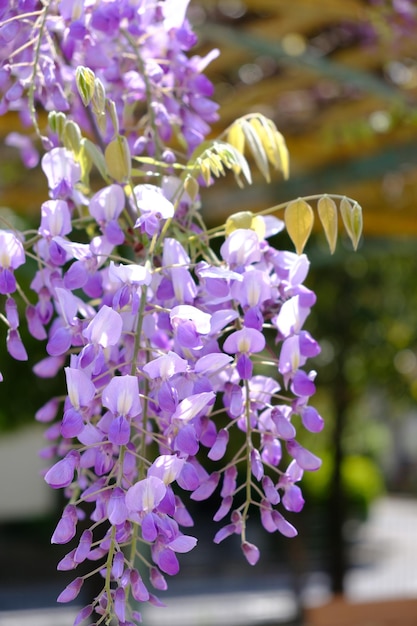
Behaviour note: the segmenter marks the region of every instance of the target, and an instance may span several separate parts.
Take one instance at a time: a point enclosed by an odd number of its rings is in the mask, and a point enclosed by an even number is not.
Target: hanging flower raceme
[[[252,566],[260,559],[259,549],[249,539],[248,517],[255,510],[264,529],[292,537],[298,532],[285,518],[286,511],[299,512],[304,503],[301,487],[302,473],[319,469],[320,460],[302,444],[302,430],[320,433],[324,420],[309,402],[315,391],[316,372],[307,365],[321,348],[304,327],[316,296],[304,284],[310,263],[300,248],[304,236],[297,231],[294,210],[311,212],[300,199],[287,215],[298,254],[273,248],[268,239],[282,230],[285,223],[272,216],[236,214],[219,231],[208,232],[200,215],[199,179],[209,183],[228,169],[250,182],[250,170],[243,153],[246,142],[268,180],[268,163],[288,174],[288,161],[284,140],[271,121],[258,114],[239,119],[218,141],[202,143],[218,107],[211,101],[212,85],[202,73],[217,51],[202,58],[186,54],[196,41],[185,14],[189,1],[127,2],[22,2],[13,0],[1,11],[0,112],[16,110],[40,132],[34,112],[39,105],[50,111],[48,131],[41,137],[45,152],[40,163],[49,185],[49,198],[42,204],[39,228],[25,235],[0,229],[0,291],[5,301],[3,321],[7,326],[7,350],[16,360],[29,358],[19,335],[21,297],[30,334],[44,342],[47,355],[33,369],[42,378],[55,377],[63,368],[66,385],[64,397],[53,397],[36,412],[36,419],[46,424],[47,447],[40,454],[51,463],[44,480],[54,489],[63,489],[67,501],[51,542],[65,545],[76,537],[76,545],[59,561],[58,570],[74,571],[74,579],[58,597],[60,603],[78,598],[86,578],[94,574],[103,578],[102,590],[77,614],[75,625],[96,613],[98,623],[139,624],[138,602],[162,603],[153,593],[167,589],[167,578],[180,570],[180,556],[196,547],[196,539],[182,530],[194,525],[186,501],[202,502],[217,493],[221,502],[213,520],[223,524],[213,539],[217,543],[238,534],[243,555]],[[344,198],[342,216],[355,247],[360,235],[360,209]],[[30,255],[37,263],[29,295],[24,294],[14,274]],[[179,157],[167,143],[175,136],[187,153],[199,148],[191,158]],[[213,250],[211,236],[225,236],[218,255]],[[334,218],[322,221],[327,235]],[[78,521],[85,516],[82,533],[78,534]],[[327,195],[326,210],[334,208]]]

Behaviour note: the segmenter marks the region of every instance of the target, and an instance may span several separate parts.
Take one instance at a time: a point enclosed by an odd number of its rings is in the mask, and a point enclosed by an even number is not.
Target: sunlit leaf
[[[333,254],[336,248],[338,229],[338,223],[337,208],[333,199],[326,195],[325,195],[318,200],[318,214],[324,230],[326,238],[328,242],[331,253]]]
[[[242,129],[238,119],[236,122],[231,125],[228,131],[227,136],[227,142],[233,146],[239,153],[244,154],[245,144],[245,136]]]
[[[280,168],[282,172],[285,179],[289,179],[289,152],[283,136],[277,129],[274,134],[275,142],[276,142],[277,150],[279,154],[281,162],[281,166]]]
[[[241,125],[245,138],[246,142],[258,168],[268,183],[270,181],[270,175],[267,155],[264,149],[262,142],[255,129],[248,120],[242,119],[241,121]]]
[[[310,235],[314,221],[314,214],[310,205],[304,200],[300,198],[289,203],[285,210],[284,219],[287,231],[296,248],[297,254],[301,254]]]
[[[256,232],[260,240],[264,239],[266,230],[265,222],[262,216],[256,215],[249,211],[241,211],[243,212],[238,212],[228,217],[225,224],[225,230],[226,236],[228,236],[237,229],[250,229]]]
[[[122,182],[128,179],[131,173],[131,159],[129,146],[125,137],[118,135],[108,144],[105,150],[105,162],[109,173],[112,178],[118,182]]]
[[[225,174],[225,168],[232,170],[237,177],[241,172],[245,177],[247,182],[251,183],[251,176],[249,167],[247,162],[243,155],[239,153],[235,147],[225,142],[217,141],[213,142],[205,142],[204,149],[198,152],[195,159],[191,159],[187,167],[191,171],[199,170],[207,185],[210,183],[212,175],[218,177]]]
[[[252,221],[254,216],[252,212],[248,211],[242,211],[231,215],[227,219],[225,225],[225,231],[227,236],[237,229],[250,229]]]
[[[211,172],[209,163],[205,162],[207,161],[203,159],[199,161],[200,170],[201,174],[207,186],[208,185],[209,185],[211,181]]]
[[[363,225],[362,210],[360,206],[356,201],[352,205],[348,199],[344,197],[341,201],[340,206],[340,210],[343,222],[347,233],[352,242],[353,247],[356,251],[362,232]]]
[[[191,199],[193,201],[195,200],[199,192],[199,185],[195,178],[192,176],[188,175],[185,179],[184,184],[184,189]]]
[[[258,135],[261,141],[269,162],[276,169],[282,171],[285,178],[288,178],[289,170],[289,162],[288,151],[283,136],[277,130],[273,122],[260,114],[251,118],[250,122]]]

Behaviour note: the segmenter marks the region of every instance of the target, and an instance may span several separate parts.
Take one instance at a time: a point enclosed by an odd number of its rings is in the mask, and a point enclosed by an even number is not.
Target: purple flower
[[[166,487],[163,481],[159,478],[155,476],[150,476],[147,478],[139,481],[127,490],[125,499],[126,505],[130,511],[141,512],[152,512],[160,503],[164,497],[166,492]]]
[[[168,353],[155,359],[154,359],[143,366],[143,371],[152,379],[160,378],[166,380],[178,373],[186,372],[188,368],[188,362],[179,356],[174,351],[169,351]]]
[[[78,519],[76,509],[74,505],[67,505],[64,510],[61,518],[58,523],[54,532],[51,538],[51,543],[62,544],[69,542],[75,535],[76,531],[76,527]]]
[[[117,344],[121,336],[123,326],[123,322],[121,316],[111,308],[106,305],[104,305],[97,313],[90,322],[87,327],[83,332],[83,336],[91,343],[106,348]]]
[[[73,480],[75,470],[79,464],[79,453],[75,451],[72,451],[68,453],[66,457],[59,461],[49,469],[45,476],[45,480],[52,488],[61,488],[70,485]]]
[[[13,293],[16,289],[16,281],[12,270],[13,270],[25,263],[25,254],[21,241],[11,232],[2,230],[0,233],[0,294],[8,294]]]
[[[264,335],[258,330],[251,328],[245,328],[236,331],[228,336],[224,343],[223,348],[226,352],[233,354],[247,354],[261,352],[264,348],[266,343]]]
[[[67,202],[63,200],[50,200],[43,203],[41,209],[41,222],[38,233],[43,237],[49,239],[57,235],[64,236],[71,232],[72,228],[70,211]]]
[[[80,165],[74,160],[73,155],[68,149],[56,147],[45,154],[41,161],[42,168],[47,178],[49,187],[51,191],[53,198],[64,198],[72,194],[75,184],[80,180],[81,172]]]
[[[260,555],[259,549],[253,544],[249,542],[246,541],[242,543],[242,550],[245,557],[249,563],[250,565],[254,565],[258,562]]]
[[[119,185],[113,184],[97,192],[91,199],[89,205],[89,212],[96,220],[100,226],[103,233],[112,244],[118,245],[124,242],[124,234],[117,221],[125,206],[125,196],[123,190]]]
[[[84,581],[83,577],[78,577],[69,584],[61,593],[57,598],[57,602],[63,603],[70,602],[75,599],[78,595],[80,591]]]
[[[142,409],[139,396],[138,380],[135,376],[125,375],[126,376],[113,377],[102,393],[102,401],[104,406],[109,409],[116,416],[122,416],[126,418],[131,418],[135,417],[141,413]]]

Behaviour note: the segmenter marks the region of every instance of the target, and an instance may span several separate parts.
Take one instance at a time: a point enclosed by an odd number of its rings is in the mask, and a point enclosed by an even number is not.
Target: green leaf
[[[362,233],[363,226],[362,209],[358,203],[354,201],[353,206],[345,196],[341,201],[340,206],[340,210],[343,222],[347,233],[352,242],[354,250],[356,250]]]
[[[62,136],[63,142],[65,147],[73,152],[77,157],[80,151],[82,136],[80,128],[77,123],[71,120],[67,120],[65,124]]]
[[[306,201],[300,198],[289,203],[285,210],[284,219],[288,233],[296,248],[297,254],[301,254],[310,235],[314,221],[314,214],[312,208]]]
[[[338,218],[336,205],[333,199],[326,195],[325,195],[318,200],[318,214],[325,233],[326,238],[328,242],[331,253],[332,255],[334,252],[336,247],[338,231]]]
[[[90,140],[84,137],[81,142],[81,149],[80,153],[82,158],[88,158],[97,168],[103,178],[107,182],[109,179],[109,172],[108,172],[104,156],[98,147]]]

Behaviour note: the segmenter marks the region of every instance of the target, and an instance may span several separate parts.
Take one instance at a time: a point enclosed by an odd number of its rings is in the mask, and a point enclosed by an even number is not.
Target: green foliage
[[[347,506],[351,509],[366,511],[372,501],[377,497],[383,494],[385,490],[383,474],[377,463],[369,457],[356,454],[346,456],[341,464],[342,487]],[[334,473],[334,466],[330,451],[325,451],[322,455],[323,464],[319,472],[305,474],[303,478],[303,487],[308,499],[318,502],[326,502],[331,491],[331,484]]]

